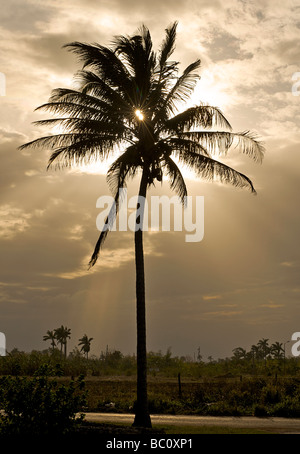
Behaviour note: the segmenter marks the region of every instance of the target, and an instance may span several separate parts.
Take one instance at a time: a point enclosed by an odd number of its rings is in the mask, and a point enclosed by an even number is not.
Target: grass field
[[[267,416],[300,417],[300,387],[299,378],[283,379],[275,381],[271,378],[243,378],[242,382],[239,378],[195,380],[183,380],[181,384],[181,395],[179,392],[177,380],[160,377],[150,377],[148,384],[149,410],[151,414],[207,415],[216,416]],[[136,382],[134,377],[117,377],[85,377],[87,393],[87,411],[97,412],[133,413],[136,396]]]

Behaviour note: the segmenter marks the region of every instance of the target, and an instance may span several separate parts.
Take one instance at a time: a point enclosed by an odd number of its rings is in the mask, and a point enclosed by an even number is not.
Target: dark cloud
[[[299,38],[297,38],[293,39],[283,40],[276,44],[273,49],[276,56],[280,61],[290,65],[298,65],[300,60]]]
[[[238,59],[251,58],[253,55],[244,51],[240,47],[241,43],[238,38],[228,33],[223,31],[215,30],[213,37],[211,41],[207,47],[209,56],[212,60],[216,62],[229,59]]]
[[[64,45],[72,41],[71,36],[67,34],[62,34],[45,33],[31,37],[26,37],[25,41],[27,45],[28,53],[31,60],[33,60],[36,65],[43,69],[48,68],[53,71],[60,71],[63,73],[67,71],[72,71],[69,77],[72,77],[72,72],[80,68],[76,68],[76,64],[74,56],[70,55],[66,48],[63,48]]]

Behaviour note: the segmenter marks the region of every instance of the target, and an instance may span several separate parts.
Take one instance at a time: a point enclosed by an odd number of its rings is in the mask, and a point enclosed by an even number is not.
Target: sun
[[[138,110],[135,110],[135,114],[137,118],[141,121],[145,120],[144,119],[144,116],[141,110],[140,109],[136,109]]]
[[[189,102],[192,106],[200,103],[220,108],[222,111],[232,105],[232,94],[230,95],[227,90],[227,84],[226,86],[227,77],[224,69],[220,67],[218,71],[214,71],[214,68],[206,70],[204,70],[201,76],[201,80],[200,80],[195,88],[194,92],[191,97]]]

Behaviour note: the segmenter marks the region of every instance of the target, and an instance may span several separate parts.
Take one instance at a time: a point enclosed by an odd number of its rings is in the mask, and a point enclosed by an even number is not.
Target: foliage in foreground
[[[134,413],[136,396],[135,381],[130,376],[126,377],[86,376],[83,382],[83,375],[76,379],[54,375],[61,375],[61,369],[66,361],[63,357],[62,363],[55,368],[45,364],[29,377],[25,375],[3,375],[0,379],[0,435],[36,435],[69,434],[81,426],[82,419],[78,414],[83,411],[92,411],[126,413]],[[182,377],[180,391],[177,376],[174,380],[169,376],[155,375],[148,384],[149,392],[149,405],[151,414],[182,414],[210,416],[263,416],[300,417],[300,375],[295,372],[294,376],[273,375],[232,375],[231,373],[212,376],[211,374],[194,377]],[[150,356],[156,367],[169,372],[175,369],[170,353],[166,355],[156,355]],[[122,363],[122,356],[116,352],[112,357],[107,353],[102,359],[103,366],[106,358],[109,363],[109,368]],[[209,364],[205,366],[215,371],[225,371],[223,363]],[[187,363],[190,371],[194,368],[206,367],[200,363]],[[54,356],[39,353],[38,359],[48,360]],[[15,355],[20,359],[36,357],[36,354]],[[263,365],[261,370],[271,370],[271,365],[267,362],[267,369]],[[89,364],[86,358],[80,357],[84,365]],[[235,363],[229,361],[229,366],[233,368]],[[175,362],[177,368],[182,363]],[[162,367],[165,361],[169,366]],[[67,361],[76,361],[71,357]]]
[[[82,376],[76,380],[72,380],[67,384],[60,383],[55,379],[49,376],[50,369],[43,368],[37,371],[35,377],[17,377],[5,376],[0,378],[0,408],[2,411],[0,417],[0,435],[21,435],[32,436],[55,435],[65,434],[74,429],[77,424],[82,421],[84,415],[78,413],[82,411],[86,402],[85,385]]]

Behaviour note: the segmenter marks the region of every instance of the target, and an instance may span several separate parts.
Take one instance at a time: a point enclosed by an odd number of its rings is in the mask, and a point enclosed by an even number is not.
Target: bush
[[[179,414],[183,412],[184,410],[185,405],[184,404],[180,402],[175,400],[176,399],[171,400],[156,398],[149,398],[148,400],[149,412],[152,414]],[[135,408],[136,403],[135,401],[134,410]]]
[[[261,399],[264,404],[275,404],[280,402],[281,400],[281,394],[280,389],[276,386],[270,384],[268,385],[262,389],[262,392]]]
[[[38,372],[35,377],[14,377],[8,376],[0,378],[0,408],[2,412],[0,416],[0,435],[24,435],[28,436],[61,435],[65,434],[74,428],[83,419],[83,415],[77,416],[77,413],[83,410],[86,400],[83,377],[79,377],[76,381],[71,380],[67,386],[50,377],[52,371],[44,366],[42,373]]]
[[[299,418],[300,416],[300,403],[298,398],[294,398],[287,396],[282,400],[282,402],[276,404],[273,408],[272,412],[272,416],[291,418]]]
[[[240,407],[234,406],[227,402],[219,401],[221,402],[214,403],[209,406],[207,412],[208,415],[213,416],[242,416],[243,412]]]
[[[259,417],[266,417],[268,416],[268,412],[266,408],[262,405],[255,405],[254,408],[254,416]]]

